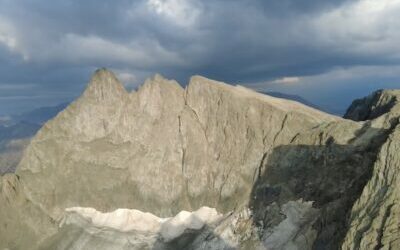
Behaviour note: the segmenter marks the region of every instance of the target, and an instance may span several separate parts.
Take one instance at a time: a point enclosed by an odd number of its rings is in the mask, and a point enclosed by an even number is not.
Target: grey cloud
[[[19,90],[16,96],[32,95],[39,96],[49,95],[47,99],[59,91],[72,98],[80,93],[94,68],[105,66],[116,70],[128,87],[136,87],[144,78],[157,72],[176,79],[184,85],[190,75],[199,74],[225,81],[243,84],[270,81],[284,77],[303,77],[325,74],[337,68],[350,68],[362,65],[378,65],[390,67],[399,64],[400,57],[390,53],[399,49],[397,43],[400,33],[395,20],[399,19],[395,14],[400,8],[400,4],[393,1],[390,9],[368,10],[368,2],[379,0],[366,0],[352,1],[348,0],[322,1],[271,0],[267,1],[233,0],[198,1],[194,0],[139,0],[135,1],[121,0],[88,1],[0,0],[0,20],[5,20],[0,27],[0,84],[17,85],[35,84],[33,88]],[[374,25],[363,26],[363,18],[375,17]],[[13,46],[1,40],[1,36],[16,40]],[[363,10],[370,16],[365,17]]]

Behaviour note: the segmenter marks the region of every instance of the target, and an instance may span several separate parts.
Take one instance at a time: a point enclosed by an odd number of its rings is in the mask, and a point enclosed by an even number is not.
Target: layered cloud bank
[[[140,85],[143,79],[156,71],[177,78],[184,85],[189,75],[198,74],[230,82],[255,83],[263,90],[283,90],[292,94],[299,94],[320,106],[348,105],[353,98],[363,96],[373,89],[385,87],[394,87],[400,79],[381,72],[399,65],[399,19],[400,1],[396,0],[315,1],[230,1],[161,0],[113,1],[71,1],[67,3],[58,1],[16,1],[0,0],[0,52],[1,72],[0,86],[11,85],[16,89],[9,89],[0,95],[0,107],[10,102],[9,96],[14,97],[13,104],[8,104],[7,108],[0,109],[0,113],[9,112],[12,105],[14,110],[22,110],[33,105],[48,105],[73,99],[82,89],[85,76],[95,68],[105,66],[112,68],[123,76],[130,76],[127,83],[132,89]],[[341,84],[338,71],[345,69],[357,74],[353,78],[342,80],[347,84]],[[301,87],[271,87],[269,83],[293,82],[294,78],[304,80],[294,82]],[[374,66],[374,77],[358,71],[353,67],[367,67]],[[335,88],[339,89],[335,95],[342,98],[331,98],[332,92]],[[314,76],[321,81],[307,81]],[[22,90],[18,86],[31,86]]]

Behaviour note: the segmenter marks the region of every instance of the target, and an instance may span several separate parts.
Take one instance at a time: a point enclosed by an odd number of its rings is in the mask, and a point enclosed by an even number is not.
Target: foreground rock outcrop
[[[395,249],[399,248],[400,244],[399,238],[400,234],[399,225],[399,191],[397,180],[399,175],[400,159],[399,151],[400,147],[400,128],[399,124],[400,110],[400,90],[380,90],[365,98],[354,101],[345,116],[351,119],[364,121],[376,118],[391,121],[395,127],[381,147],[373,168],[373,172],[372,176],[365,187],[360,197],[354,205],[350,217],[350,225],[343,245],[343,249]]]
[[[70,242],[91,242],[84,249],[96,249],[103,245],[110,249],[142,249],[172,249],[176,248],[195,249],[364,249],[399,247],[397,225],[397,170],[400,166],[398,152],[399,117],[395,103],[390,109],[378,107],[387,103],[366,101],[365,108],[360,101],[348,113],[347,117],[357,120],[375,118],[367,121],[357,122],[329,115],[299,103],[263,95],[239,86],[235,87],[198,76],[193,77],[185,90],[176,82],[156,76],[134,92],[128,93],[111,72],[103,69],[96,72],[83,95],[42,128],[31,142],[24,155],[15,175],[10,174],[0,178],[0,249],[83,249],[81,245]],[[100,225],[80,217],[67,220],[77,222],[64,224],[71,207],[90,207],[102,212],[109,212],[122,208],[135,209],[162,217],[172,217],[184,210],[194,211],[205,205],[224,215],[221,219],[179,235],[172,245],[165,244],[150,235],[141,233],[134,227],[127,231],[117,230],[105,222]]]

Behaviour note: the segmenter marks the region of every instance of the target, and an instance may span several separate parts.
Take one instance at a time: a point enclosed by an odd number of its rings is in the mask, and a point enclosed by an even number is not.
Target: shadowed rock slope
[[[111,72],[101,69],[96,72],[82,96],[44,126],[33,139],[27,149],[15,175],[10,174],[0,178],[0,248],[21,249],[54,249],[58,242],[74,242],[74,237],[84,242],[92,242],[84,249],[97,249],[101,242],[107,242],[108,249],[121,249],[121,243],[142,237],[135,232],[120,232],[110,229],[94,232],[90,221],[72,226],[57,227],[66,215],[65,209],[72,207],[91,207],[104,212],[110,212],[120,208],[130,208],[152,213],[160,217],[171,217],[183,210],[194,211],[203,206],[213,207],[226,216],[217,223],[205,226],[202,231],[187,232],[169,246],[184,246],[188,249],[318,249],[355,249],[366,244],[373,247],[396,246],[393,228],[386,229],[386,224],[395,225],[396,214],[386,215],[397,211],[395,186],[385,194],[374,187],[383,188],[396,184],[381,174],[399,167],[396,144],[398,117],[394,112],[385,113],[375,120],[364,122],[356,122],[329,115],[296,102],[263,95],[239,86],[232,86],[198,76],[192,77],[185,90],[178,83],[158,76],[146,81],[137,91],[128,93]],[[391,211],[384,210],[381,219],[371,221],[376,214],[369,213],[380,209],[376,204],[364,205],[376,198],[379,204],[386,200]],[[82,249],[77,245],[65,244],[56,249]],[[124,245],[125,249],[141,249],[131,243]],[[378,177],[385,179],[377,183],[371,181]],[[158,247],[147,242],[147,248]],[[382,161],[391,155],[390,161]]]

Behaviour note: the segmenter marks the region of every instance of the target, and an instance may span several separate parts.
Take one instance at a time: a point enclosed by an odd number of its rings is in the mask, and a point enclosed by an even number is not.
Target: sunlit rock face
[[[395,186],[399,164],[396,145],[399,119],[396,105],[364,122],[358,122],[329,115],[296,102],[263,95],[239,86],[233,86],[198,76],[193,77],[184,89],[176,81],[165,79],[158,75],[146,81],[136,92],[127,92],[111,71],[100,69],[94,74],[85,92],[54,119],[46,123],[30,143],[15,174],[0,178],[0,248],[19,249],[337,249],[355,249],[359,246],[370,248],[391,246],[396,249],[397,190]],[[354,110],[352,118],[359,117]],[[374,110],[382,110],[374,104]],[[385,204],[381,210],[377,204]],[[378,212],[380,217],[372,219]]]
[[[321,123],[340,119],[297,103],[262,95],[241,87],[236,87],[199,77],[193,77],[185,90],[177,82],[164,79],[159,76],[147,81],[137,92],[128,93],[110,71],[99,70],[93,77],[87,89],[79,99],[41,129],[30,145],[18,169],[18,175],[27,180],[25,184],[31,198],[40,203],[53,219],[57,219],[65,208],[78,205],[108,211],[124,207],[129,207],[151,212],[161,216],[171,216],[181,210],[194,210],[202,206],[216,207],[219,211],[226,212],[247,200],[259,167],[265,154],[272,146],[290,142],[297,134]],[[43,179],[44,174],[52,177]]]
[[[400,165],[400,128],[399,124],[400,108],[400,90],[379,90],[364,98],[354,101],[347,113],[345,117],[356,120],[364,120],[383,121],[383,124],[390,124],[393,128],[386,140],[381,146],[375,162],[373,168],[372,176],[364,188],[361,195],[357,201],[353,206],[350,216],[349,228],[343,243],[342,249],[396,249],[400,247],[400,243],[399,239],[400,233],[399,227],[400,223],[399,219],[400,211],[399,197],[400,193],[398,182]]]

